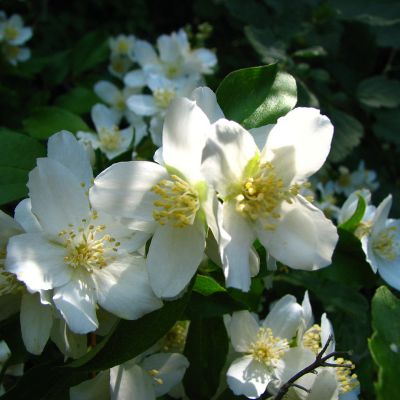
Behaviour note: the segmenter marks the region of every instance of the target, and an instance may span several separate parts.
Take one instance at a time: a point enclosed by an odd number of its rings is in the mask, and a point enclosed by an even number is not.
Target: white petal
[[[244,353],[249,351],[251,344],[256,341],[257,334],[260,328],[258,323],[249,311],[245,310],[242,311],[234,312],[230,320],[229,327],[229,333],[231,340],[232,345],[235,351]]]
[[[96,134],[89,132],[78,131],[76,135],[80,142],[83,142],[85,145],[90,144],[92,148],[92,149],[96,150],[97,149],[101,146],[101,143],[97,134]]]
[[[50,241],[36,233],[29,233],[12,237],[9,242],[7,249],[6,269],[10,272],[16,274],[19,280],[24,282],[31,291],[47,290],[67,283],[71,278],[71,272],[64,262],[64,257],[67,253],[65,248]]]
[[[311,327],[313,325],[314,321],[311,304],[309,298],[308,290],[306,290],[304,296],[302,304],[303,316],[305,327],[307,329]]]
[[[94,86],[94,91],[100,99],[110,106],[113,106],[116,98],[120,95],[120,91],[117,86],[116,87],[113,83],[106,81],[98,81]]]
[[[190,94],[190,99],[195,101],[198,107],[200,107],[207,116],[210,122],[210,123],[214,123],[219,119],[225,117],[222,110],[217,102],[216,96],[214,92],[210,88],[206,87],[198,87]]]
[[[127,399],[132,400],[155,400],[155,394],[151,379],[147,372],[143,370],[140,366],[134,364],[134,365],[128,367],[118,366],[110,369],[110,378],[111,400],[123,400]]]
[[[95,126],[98,132],[101,128],[111,129],[119,124],[121,115],[118,111],[109,108],[103,104],[97,104],[92,107],[91,113],[91,117]]]
[[[370,265],[375,274],[378,270],[380,263],[380,261],[375,253],[373,249],[372,242],[373,242],[370,236],[366,235],[361,238],[361,245],[363,250],[365,254],[366,260]]]
[[[276,125],[271,131],[268,137],[266,145],[263,151],[267,160],[273,160],[275,151],[284,148],[293,148],[295,157],[295,168],[296,174],[293,181],[296,181],[304,179],[316,172],[324,163],[329,152],[333,133],[333,127],[330,121],[326,116],[320,115],[319,110],[311,108],[296,108],[283,117],[279,118]]]
[[[201,48],[192,51],[191,56],[196,60],[200,67],[198,72],[200,72],[203,74],[208,74],[212,73],[212,69],[217,63],[217,58],[214,52],[211,51],[207,49]]]
[[[339,399],[339,391],[339,387],[337,379],[335,375],[332,371],[328,370],[321,370],[315,378],[314,384],[311,388],[311,392],[307,398],[307,400],[322,400],[320,399],[329,400],[335,400]],[[341,394],[340,399],[344,400]]]
[[[134,50],[134,56],[140,66],[144,66],[147,64],[153,64],[158,62],[158,58],[156,53],[153,47],[149,42],[141,40],[137,40],[135,43]]]
[[[126,102],[128,108],[134,112],[138,115],[143,116],[151,116],[157,113],[159,110],[152,95],[144,95],[138,94],[140,95],[133,95],[128,98]]]
[[[155,378],[160,379],[162,383],[153,382],[156,398],[167,393],[176,385],[181,381],[189,364],[188,360],[182,354],[172,353],[160,353],[146,357],[142,363],[142,366],[146,371],[157,370],[158,372]]]
[[[36,232],[40,232],[42,229],[39,222],[36,217],[32,212],[31,205],[31,199],[28,198],[23,200],[19,203],[15,209],[14,215],[15,219],[23,228],[26,232],[31,233]],[[3,233],[4,231],[2,228],[1,230]]]
[[[144,71],[140,69],[139,69],[128,72],[125,76],[123,80],[125,85],[130,88],[141,88],[145,86],[146,84],[146,75]]]
[[[385,227],[386,221],[388,217],[392,203],[392,196],[390,193],[379,205],[377,208],[372,221],[372,227],[371,236],[373,237],[381,231]]]
[[[227,381],[228,385],[235,395],[243,395],[251,399],[255,399],[261,396],[265,391],[269,382],[271,381],[271,376],[263,365],[254,361],[251,356],[245,356],[235,360],[230,366],[227,372]]]
[[[70,223],[78,227],[81,223],[82,219],[87,218],[90,212],[88,199],[78,179],[72,173],[72,172],[61,164],[49,158],[37,160],[38,167],[33,170],[29,175],[28,187],[32,203],[32,211],[37,217],[44,231],[55,236],[61,231],[67,229]]]
[[[145,314],[160,308],[163,304],[154,294],[149,283],[148,275],[143,257],[130,255],[123,257],[117,257],[116,260],[100,271],[95,271],[93,275],[97,290],[98,302],[104,309],[122,318],[131,320],[139,318]]]
[[[393,261],[389,261],[381,258],[379,259],[378,270],[379,274],[385,282],[395,289],[400,290],[400,257],[397,257],[397,259]]]
[[[162,132],[163,128],[164,118],[163,116],[159,114],[152,117],[150,121],[150,125],[149,129],[152,142],[157,146],[160,147],[162,146]]]
[[[53,299],[54,303],[60,312],[71,330],[76,333],[83,334],[96,330],[98,326],[98,321],[96,315],[96,296],[94,284],[89,277],[79,276],[80,275],[77,270],[75,273],[74,279],[67,284],[54,290],[54,294]]]
[[[293,268],[299,269],[312,270],[321,268],[330,264],[333,252],[338,239],[338,235],[336,229],[330,220],[327,219],[322,212],[300,196],[296,196],[291,204],[284,202],[282,205],[280,220],[276,220],[276,228],[272,230],[270,229],[265,229],[263,221],[259,222],[257,228],[258,236],[261,242],[275,259]]]
[[[76,139],[69,131],[62,131],[50,136],[48,143],[48,157],[62,164],[71,171],[80,182],[84,183],[87,189],[90,187],[93,177],[93,173],[88,154],[84,147]]]
[[[178,63],[180,56],[180,49],[177,42],[170,36],[166,35],[161,35],[157,40],[157,46],[160,54],[160,58],[163,62],[170,63]]]
[[[98,175],[94,182],[94,186],[90,189],[90,200],[92,205],[95,209],[102,210],[112,215],[152,222],[154,221],[153,217],[154,201],[158,200],[159,196],[152,192],[151,188],[162,180],[169,177],[165,170],[165,168],[155,163],[144,161],[132,161],[130,162],[116,163]]]
[[[109,370],[99,372],[94,378],[83,382],[78,385],[74,386],[69,389],[70,400],[110,400],[110,374]]]
[[[18,37],[13,40],[12,39],[9,43],[15,46],[19,46],[23,44],[31,38],[33,33],[32,28],[28,27],[23,27],[23,28],[19,30],[19,32]]]
[[[300,326],[302,320],[303,312],[302,307],[297,302],[295,297],[291,295],[286,295],[276,302],[267,316],[263,323],[263,326],[271,328],[273,335],[281,338],[292,339],[295,335],[297,330]]]
[[[266,143],[270,132],[275,126],[275,124],[270,124],[268,125],[263,126],[256,128],[250,129],[249,131],[253,137],[257,146],[260,151],[264,149]]]
[[[150,282],[155,293],[159,297],[169,298],[178,295],[186,286],[195,273],[204,255],[205,243],[205,230],[202,225],[198,226],[195,221],[195,224],[180,228],[176,228],[169,224],[159,227],[155,232],[150,247],[147,260]]]
[[[185,175],[190,180],[194,182],[201,179],[200,168],[202,153],[205,144],[207,132],[210,128],[210,124],[207,117],[200,108],[196,106],[196,103],[185,98],[177,98],[170,105],[165,118],[162,137],[163,143],[163,158],[166,165],[173,167]]]
[[[7,244],[10,237],[23,233],[24,231],[22,224],[18,221],[13,219],[12,217],[0,210],[0,248],[4,248]]]
[[[321,317],[321,343],[322,347],[324,347],[328,341],[328,340],[331,336],[331,340],[325,352],[325,356],[332,352],[335,351],[335,340],[334,336],[333,327],[329,319],[326,317],[326,313],[323,313]]]
[[[252,136],[237,123],[223,119],[219,119],[212,127],[203,154],[203,161],[202,172],[207,179],[217,190],[224,197],[227,193],[227,188],[231,187],[232,183],[236,183],[242,179],[243,172],[249,161],[257,155],[258,151],[257,147]]]
[[[250,256],[251,246],[255,238],[252,226],[236,210],[234,205],[227,202],[223,206],[223,226],[224,230],[230,239],[229,241],[224,239],[221,244],[220,249],[223,265],[224,273],[226,280],[226,286],[237,288],[245,292],[249,291],[251,282],[250,275]]]
[[[33,294],[25,293],[22,297],[20,319],[22,336],[26,349],[31,353],[37,355],[41,354],[48,340],[53,322],[53,312],[51,306],[43,305],[40,300],[40,295],[37,293]]]

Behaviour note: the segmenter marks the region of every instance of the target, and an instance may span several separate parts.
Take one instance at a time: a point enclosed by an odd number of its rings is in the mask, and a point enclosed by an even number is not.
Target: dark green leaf
[[[100,102],[100,100],[94,92],[93,90],[88,89],[84,87],[76,87],[58,98],[55,103],[58,107],[65,109],[75,114],[80,115],[90,112],[92,107],[96,104]]]
[[[376,291],[372,301],[372,324],[374,332],[369,344],[373,358],[379,369],[378,380],[375,385],[377,400],[389,400],[398,398],[400,387],[399,375],[400,371],[400,301],[397,297],[393,295],[387,287],[383,286]]]
[[[297,99],[296,83],[293,77],[288,74],[283,72],[279,72],[276,64],[272,64],[267,66],[248,68],[235,71],[227,75],[221,83],[217,90],[217,99],[227,119],[228,118],[242,124],[247,129],[253,128],[276,122],[278,118],[284,115],[295,106]]]
[[[220,285],[212,278],[208,276],[201,275],[197,275],[195,283],[193,289],[193,291],[198,293],[204,296],[208,296],[219,292],[226,292],[226,289],[224,288]]]
[[[214,394],[219,386],[220,378],[220,374],[225,362],[228,349],[228,338],[222,317],[204,319],[198,318],[191,320],[184,353],[191,364],[185,374],[184,379],[185,392],[191,399],[206,400],[210,399]]]
[[[55,133],[62,130],[66,130],[75,133],[80,130],[86,131],[90,130],[84,121],[78,116],[65,109],[50,106],[48,107],[43,107],[36,109],[32,115],[23,121],[25,131],[35,138],[42,139],[46,139]]]
[[[382,107],[394,108],[400,105],[400,81],[388,79],[383,75],[369,78],[360,83],[357,90],[357,96],[362,103],[368,106],[377,108]]]
[[[0,204],[4,204],[25,197],[27,193],[26,185],[29,171],[34,168],[36,162],[36,158],[41,157],[45,155],[45,148],[36,140],[26,135],[12,131],[6,128],[0,128]]]
[[[399,130],[400,124],[400,109],[397,108],[392,110],[379,110],[379,112],[376,112],[375,115],[377,119],[373,127],[373,131],[378,138],[388,142],[393,143],[399,147],[400,147],[400,134]]]
[[[316,46],[308,48],[299,50],[293,53],[293,57],[310,58],[319,57],[327,55],[326,51],[323,47],[319,46]]]
[[[133,358],[147,350],[166,334],[181,317],[186,307],[191,295],[191,287],[182,298],[174,301],[168,302],[160,309],[150,313],[135,321],[120,320],[115,329],[107,339],[99,352],[96,347],[80,359],[74,361],[67,366],[77,368],[84,371],[103,370],[123,363]]]

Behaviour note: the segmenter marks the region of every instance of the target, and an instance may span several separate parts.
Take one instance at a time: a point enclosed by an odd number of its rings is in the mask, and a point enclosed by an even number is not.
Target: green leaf
[[[22,121],[25,131],[33,137],[40,139],[46,139],[55,133],[62,130],[66,130],[75,133],[80,130],[86,131],[90,130],[84,121],[78,116],[65,109],[50,106],[48,107],[41,107],[36,109],[31,116]]]
[[[309,58],[313,58],[317,57],[326,56],[327,54],[326,50],[321,46],[313,46],[315,47],[310,47],[308,48],[295,51],[293,54],[294,57]]]
[[[98,65],[108,60],[109,56],[108,37],[102,32],[98,32],[90,32],[81,39],[74,48],[72,52],[72,73],[76,76],[88,70],[92,69]]]
[[[400,137],[399,133],[400,121],[400,107],[395,109],[385,110],[379,110],[379,112],[374,113],[377,119],[373,126],[373,131],[376,136],[381,139],[389,142],[394,144],[398,147],[400,147]]]
[[[369,347],[373,358],[379,369],[378,380],[375,385],[377,400],[389,400],[398,398],[400,387],[399,375],[400,371],[400,301],[397,297],[393,295],[387,287],[381,286],[376,292],[372,300],[372,324],[374,333],[369,342]]]
[[[212,278],[208,276],[201,275],[197,274],[195,282],[193,289],[193,291],[198,293],[204,296],[208,296],[219,292],[226,292],[226,289],[220,285]]]
[[[334,126],[334,132],[331,150],[329,156],[329,160],[333,162],[338,162],[342,160],[351,153],[354,148],[359,144],[361,139],[364,134],[363,126],[361,124],[358,120],[348,114],[334,108],[328,115],[330,118]]]
[[[25,197],[27,193],[27,189],[26,185],[29,171],[35,167],[36,163],[36,158],[44,156],[46,153],[44,146],[34,139],[26,135],[4,128],[0,128],[0,204],[4,204]]]
[[[100,100],[94,92],[93,90],[88,89],[84,87],[77,87],[57,98],[55,102],[56,106],[67,110],[78,115],[81,115],[90,112],[92,108],[95,104],[100,102]]]
[[[286,114],[295,106],[297,99],[297,95],[296,82],[292,76],[283,72],[279,72],[276,64],[266,66],[241,69],[228,74],[221,83],[216,92],[218,101],[227,119],[233,120],[241,124],[247,129],[254,128],[268,124],[275,123],[278,118]]]
[[[191,320],[190,324],[184,352],[190,363],[189,367],[185,374],[184,379],[185,393],[191,398],[201,400],[206,400],[211,399],[219,386],[220,378],[220,374],[225,362],[228,350],[228,338],[222,317],[204,319],[198,318]]]
[[[104,370],[123,363],[133,358],[147,350],[166,334],[181,317],[186,307],[191,295],[191,288],[189,288],[183,297],[177,300],[165,303],[162,308],[148,314],[137,320],[132,321],[124,320],[120,320],[117,326],[102,346],[101,351],[95,348],[80,359],[74,361],[67,365],[67,367],[77,368],[83,371]]]
[[[358,195],[358,201],[356,209],[351,217],[346,221],[340,225],[340,228],[349,232],[353,232],[356,230],[360,223],[365,213],[365,212],[367,205],[364,199],[361,195]]]
[[[368,106],[377,108],[382,107],[394,108],[400,105],[400,81],[388,79],[383,75],[369,78],[363,81],[358,85],[357,92],[357,96],[362,103]]]

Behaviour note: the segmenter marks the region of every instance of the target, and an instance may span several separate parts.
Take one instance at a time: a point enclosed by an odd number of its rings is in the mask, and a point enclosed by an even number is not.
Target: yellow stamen
[[[166,89],[158,89],[153,92],[153,95],[155,103],[159,108],[166,109],[169,105],[176,95],[175,91]]]

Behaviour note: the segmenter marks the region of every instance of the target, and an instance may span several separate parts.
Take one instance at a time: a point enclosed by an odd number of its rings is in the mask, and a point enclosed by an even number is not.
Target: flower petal
[[[195,182],[201,179],[200,170],[202,151],[205,145],[206,136],[210,126],[208,119],[201,109],[195,105],[196,103],[186,98],[176,98],[170,105],[165,118],[162,136],[163,146],[163,158],[167,167],[171,166],[186,176],[190,181]]]
[[[88,199],[79,181],[69,169],[54,160],[47,158],[37,160],[38,167],[29,173],[29,177],[28,186],[32,204],[32,211],[36,216],[45,232],[57,236],[59,232],[66,229],[71,224],[77,227],[81,224],[82,219],[86,219],[90,212]]]
[[[174,227],[170,224],[158,227],[155,232],[151,243],[147,257],[147,261],[150,283],[156,295],[163,298],[169,298],[177,296],[186,286],[195,273],[204,255],[205,243],[205,230],[201,224],[197,224],[195,220],[195,224],[180,228]]]
[[[122,318],[131,320],[139,318],[143,315],[162,307],[163,303],[154,294],[149,283],[148,275],[144,259],[139,256],[128,255],[124,257],[119,257],[113,262],[106,267],[98,271],[94,271],[93,277],[97,290],[98,303],[106,310]]]
[[[27,233],[40,232],[42,229],[39,222],[36,217],[32,212],[31,198],[28,198],[23,200],[19,203],[15,209],[14,216],[15,220],[20,224]],[[2,236],[4,233],[4,229],[0,229]],[[2,228],[3,228],[1,224],[0,226]],[[23,231],[19,232],[22,233]]]
[[[138,115],[143,116],[151,116],[157,113],[159,110],[152,95],[145,95],[139,94],[137,95],[133,95],[128,98],[126,102],[128,108],[134,112]]]
[[[141,67],[143,67],[147,64],[154,64],[158,63],[158,57],[153,47],[149,42],[142,40],[136,40],[134,48],[134,56],[137,61]]]
[[[252,136],[237,123],[223,119],[221,119],[212,125],[203,154],[203,159],[202,172],[206,178],[216,189],[222,196],[225,196],[232,183],[236,183],[242,179],[243,172],[249,161],[255,157],[259,152]]]
[[[102,80],[102,81],[97,82],[94,86],[94,91],[98,97],[111,107],[114,103],[116,98],[120,95],[120,91],[117,86],[112,83],[111,82]]]
[[[84,147],[76,139],[69,131],[62,131],[50,136],[48,143],[48,157],[60,163],[70,170],[80,183],[84,183],[87,190],[90,186],[93,179],[93,173],[88,154]]]
[[[230,320],[229,327],[229,336],[230,336],[232,345],[235,351],[244,353],[248,352],[252,343],[256,341],[257,334],[260,327],[258,323],[249,311],[245,310],[242,311],[234,312]]]
[[[110,400],[110,371],[106,370],[98,373],[93,379],[87,380],[83,382],[78,385],[74,386],[69,389],[70,400]]]
[[[292,181],[297,181],[305,179],[317,171],[324,163],[329,152],[333,133],[333,127],[330,121],[326,116],[320,115],[319,110],[311,108],[303,108],[299,107],[291,111],[285,116],[278,119],[277,123],[269,134],[266,145],[263,151],[265,157],[269,162],[274,158],[274,154],[278,149],[294,147],[295,163],[295,175]]]
[[[243,395],[251,399],[255,399],[261,396],[265,391],[269,382],[270,382],[272,378],[268,370],[260,363],[253,361],[252,356],[245,356],[235,360],[230,366],[227,372],[227,383],[228,385],[235,395]]]
[[[162,396],[167,393],[176,385],[181,381],[189,365],[189,362],[184,355],[176,353],[158,353],[145,358],[141,366],[147,371],[156,370],[158,372],[155,378],[160,380],[161,383],[154,381],[153,385],[156,397]]]
[[[128,72],[124,77],[123,80],[125,85],[130,88],[141,88],[145,86],[146,84],[146,75],[143,70],[139,69]]]
[[[281,215],[280,219],[276,221],[275,229],[265,229],[265,222],[261,221],[257,222],[257,232],[260,240],[270,254],[279,261],[293,268],[308,270],[315,270],[321,268],[330,264],[333,252],[338,239],[338,235],[335,227],[330,220],[327,219],[322,212],[300,196],[296,196],[290,204],[286,202],[282,203]]]
[[[116,163],[98,175],[94,182],[94,185],[91,189],[89,195],[92,206],[96,209],[104,211],[112,215],[152,222],[154,221],[153,217],[154,201],[158,200],[159,196],[152,192],[151,188],[162,180],[169,177],[164,167],[152,162],[141,161],[126,162]]]
[[[114,127],[119,125],[121,114],[117,111],[108,107],[103,104],[97,104],[92,107],[91,114],[91,118],[98,132],[101,128],[111,129]]]
[[[48,340],[53,322],[53,314],[52,307],[47,305],[43,305],[40,300],[40,295],[37,293],[32,294],[26,293],[22,296],[21,303],[21,309],[20,318],[22,338],[26,348],[31,353],[37,355],[41,354]]]
[[[75,271],[75,275],[69,283],[61,287],[55,289],[53,299],[54,303],[62,315],[71,330],[76,333],[83,334],[96,330],[98,326],[98,321],[96,315],[96,294],[94,285],[90,277],[84,276],[84,272]]]
[[[190,94],[190,99],[196,102],[197,106],[201,108],[208,118],[211,123],[215,123],[218,119],[225,118],[222,110],[217,102],[216,96],[214,92],[210,88],[206,87],[198,87]]]
[[[291,295],[285,295],[273,305],[271,310],[263,322],[263,326],[271,328],[273,335],[281,338],[285,338],[289,340],[293,338],[302,321],[303,313],[302,307],[297,302],[295,297]]]
[[[18,279],[24,282],[31,291],[47,290],[66,284],[71,278],[71,272],[64,262],[64,258],[66,251],[64,247],[58,245],[35,233],[27,233],[10,238],[7,249],[6,270],[17,275]]]

